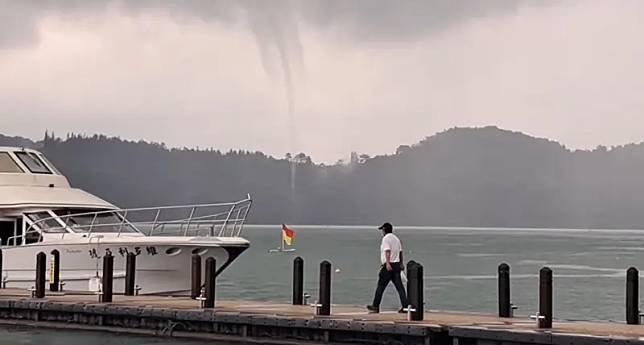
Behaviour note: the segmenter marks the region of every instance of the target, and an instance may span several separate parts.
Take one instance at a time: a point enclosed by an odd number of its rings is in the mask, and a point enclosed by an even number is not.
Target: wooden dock
[[[644,326],[619,323],[577,322],[555,321],[552,329],[538,329],[534,320],[525,317],[503,318],[480,314],[431,311],[425,314],[423,321],[407,321],[407,315],[394,312],[369,314],[361,307],[332,305],[331,316],[316,316],[312,307],[276,303],[245,301],[217,301],[215,309],[201,309],[198,302],[187,297],[133,296],[115,295],[112,303],[98,303],[98,296],[71,292],[50,293],[43,299],[32,299],[29,291],[14,289],[0,289],[0,324],[101,331],[222,340],[230,342],[271,344],[385,344],[487,345],[544,344],[568,345],[621,344],[644,344]]]

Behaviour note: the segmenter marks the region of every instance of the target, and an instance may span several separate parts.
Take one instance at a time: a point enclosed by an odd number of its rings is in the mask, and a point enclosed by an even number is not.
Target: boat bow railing
[[[43,233],[50,234],[60,233],[62,238],[69,232],[86,234],[88,238],[93,233],[114,233],[118,236],[134,232],[144,234],[148,236],[163,235],[184,236],[229,237],[239,237],[244,225],[252,204],[251,196],[249,194],[245,199],[228,203],[203,204],[141,208],[117,209],[62,215],[56,217],[44,218],[32,223],[25,232],[25,239],[38,235],[41,242]],[[16,243],[17,238],[23,236],[15,236],[9,239],[8,243]],[[52,220],[61,226],[51,226]]]

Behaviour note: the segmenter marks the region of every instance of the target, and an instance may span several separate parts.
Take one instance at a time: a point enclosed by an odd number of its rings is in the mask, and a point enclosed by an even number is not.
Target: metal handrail
[[[190,223],[194,215],[194,213],[196,209],[196,207],[192,207],[190,213],[189,218],[187,222],[186,229],[184,233],[184,236],[187,236],[187,233],[189,230]],[[234,206],[233,208],[230,209],[234,209]]]
[[[45,222],[53,220],[57,222],[62,221],[63,225],[56,227],[48,227],[48,230],[57,230],[63,238],[67,232],[80,232],[89,237],[94,232],[100,233],[100,227],[112,227],[119,229],[114,232],[119,238],[123,232],[123,228],[128,227],[141,234],[152,236],[157,228],[165,229],[165,225],[185,227],[182,236],[188,236],[191,229],[199,235],[201,225],[209,225],[209,229],[213,229],[216,225],[221,226],[217,237],[238,237],[244,224],[252,204],[250,193],[246,198],[235,202],[152,207],[103,210],[52,217],[40,219],[32,223],[23,234],[10,237],[6,243],[17,243],[17,239],[35,232],[39,234],[38,241],[42,241],[43,235],[47,230],[41,231]],[[182,210],[190,210],[188,217],[177,217],[166,220],[160,220],[165,212],[176,212]],[[154,220],[127,220],[128,215],[139,215],[146,212],[154,212]],[[80,217],[91,217],[91,224],[72,224],[71,219]],[[111,215],[115,217],[115,222],[101,223],[98,216]],[[146,226],[152,224],[146,234],[136,226]],[[208,231],[206,237],[214,237],[214,231]],[[229,236],[226,230],[232,226]],[[199,214],[199,211],[205,211],[205,215]],[[231,216],[236,213],[235,217]]]
[[[249,212],[252,205],[252,199],[250,198],[250,194],[248,194],[248,206],[245,210],[244,215],[242,218],[243,219],[239,224],[238,230],[234,236],[237,237],[241,234],[242,228],[245,223],[246,220]]]

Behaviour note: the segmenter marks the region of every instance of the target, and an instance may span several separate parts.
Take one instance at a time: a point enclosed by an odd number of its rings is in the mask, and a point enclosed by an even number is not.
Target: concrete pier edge
[[[25,298],[12,299],[0,299],[0,325],[39,327],[58,329],[107,332],[140,335],[216,340],[239,343],[290,344],[359,344],[450,345],[514,345],[523,344],[566,345],[607,345],[644,344],[642,337],[594,336],[582,334],[566,334],[543,330],[508,329],[471,326],[451,326],[416,322],[376,320],[363,320],[341,316],[293,316],[267,313],[168,308],[134,305],[58,302]]]

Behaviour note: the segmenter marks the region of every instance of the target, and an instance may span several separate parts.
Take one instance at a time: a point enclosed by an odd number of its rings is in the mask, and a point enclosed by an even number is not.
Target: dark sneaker
[[[406,314],[408,312],[403,309],[405,308],[402,308],[398,310],[398,313],[402,314]]]
[[[375,307],[371,305],[367,305],[366,307],[369,312],[372,313],[379,313],[379,308]]]

